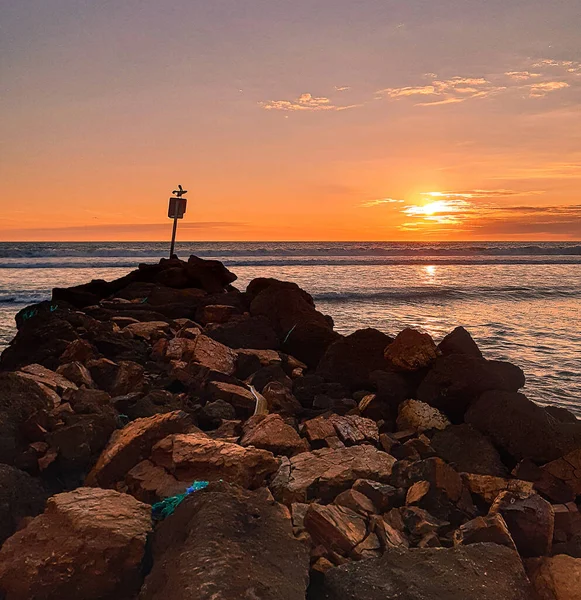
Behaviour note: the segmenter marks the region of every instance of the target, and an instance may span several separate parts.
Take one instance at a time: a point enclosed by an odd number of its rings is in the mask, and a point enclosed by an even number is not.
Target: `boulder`
[[[276,455],[285,455],[289,456],[310,450],[308,443],[300,436],[294,428],[284,422],[283,418],[277,414],[272,414],[268,415],[257,415],[250,418],[243,426],[243,434],[239,444],[244,447],[251,446],[267,450]]]
[[[12,466],[0,464],[0,545],[18,529],[23,519],[36,516],[44,510],[47,494],[40,482],[26,473]]]
[[[498,452],[489,439],[469,424],[450,425],[441,431],[436,431],[431,440],[431,444],[437,455],[446,461],[453,464],[459,472],[464,472],[501,477],[505,477],[509,472],[503,463]]]
[[[383,419],[390,419],[396,416],[399,404],[405,400],[413,396],[414,387],[403,374],[393,372],[375,371],[369,376],[375,390],[375,398],[372,407],[367,408],[365,415],[376,420]],[[367,410],[373,409],[373,413],[367,415]]]
[[[211,323],[226,323],[235,316],[240,315],[240,311],[235,306],[216,304],[201,306],[198,310],[196,316],[196,320],[203,325]]]
[[[433,429],[442,430],[450,425],[450,421],[437,409],[425,403],[411,399],[405,401],[399,405],[398,411],[397,424],[398,429],[403,430],[413,429],[418,432],[423,432]]]
[[[278,337],[273,327],[265,316],[242,316],[225,323],[215,323],[208,325],[204,328],[204,334],[213,339],[233,349],[239,348],[260,349],[278,349],[280,342]]]
[[[237,354],[226,346],[204,335],[199,335],[196,339],[191,358],[195,362],[208,368],[217,371],[230,375],[234,375],[236,368]]]
[[[189,431],[192,426],[188,415],[180,410],[172,412],[134,420],[122,429],[114,433],[86,480],[86,485],[106,487],[113,487],[117,481],[122,481],[126,473],[139,462],[149,457],[152,448],[157,442],[173,433]]]
[[[334,499],[333,503],[339,506],[342,506],[351,510],[363,516],[368,516],[379,512],[369,497],[353,488],[352,488],[341,493]]]
[[[95,384],[88,369],[87,369],[83,363],[76,361],[62,364],[58,368],[56,372],[71,382],[77,387],[94,388]]]
[[[400,496],[400,491],[396,488],[388,484],[366,479],[359,479],[355,481],[352,489],[368,497],[379,512],[384,513],[399,504]]]
[[[130,597],[138,591],[142,579],[141,565],[145,552],[146,537],[151,530],[151,508],[128,495],[111,490],[80,488],[73,491],[55,495],[48,500],[45,512],[32,520],[26,527],[7,540],[0,551],[0,589],[8,599],[41,598],[45,600],[59,600],[64,598],[87,599]]]
[[[477,543],[493,543],[507,546],[516,552],[517,549],[504,520],[500,514],[493,514],[486,516],[480,516],[461,525],[454,533],[454,545],[465,545]]]
[[[581,448],[571,452],[560,458],[546,464],[542,467],[542,471],[551,475],[560,481],[564,482],[574,493],[577,496],[581,495]]]
[[[323,584],[314,597],[326,600],[385,600],[392,597],[401,600],[426,600],[430,599],[457,600],[531,600],[532,591],[518,554],[508,548],[495,544],[474,544],[454,548],[388,549],[382,557],[346,564],[325,572]]]
[[[294,538],[288,513],[266,496],[263,490],[250,492],[225,483],[211,483],[209,487],[191,495],[177,507],[174,514],[165,519],[156,530],[152,542],[153,566],[139,594],[139,600],[189,600],[195,597],[199,600],[238,600],[242,598],[268,600],[304,600],[308,581],[309,554],[307,547]]]
[[[500,514],[503,518],[521,556],[526,557],[536,557],[550,554],[553,539],[554,525],[554,510],[551,504],[535,493],[528,494],[506,491],[499,494],[490,509],[489,514]]]
[[[88,366],[89,371],[93,379],[99,388],[104,390],[113,396],[119,396],[134,392],[142,391],[144,384],[144,368],[138,363],[131,361],[120,361],[117,363],[105,358],[89,361]]]
[[[304,518],[304,526],[315,544],[321,544],[330,551],[337,552],[346,556],[367,537],[367,525],[364,517],[350,509],[343,506],[333,505],[323,506],[315,502],[309,505]]]
[[[96,350],[89,341],[82,339],[76,339],[69,344],[59,358],[61,364],[72,362],[79,362],[84,364],[90,359],[95,358]]]
[[[508,491],[522,494],[529,494],[533,492],[533,484],[527,481],[516,479],[509,479],[501,477],[468,473],[463,473],[462,478],[465,484],[471,493],[481,499],[487,504],[492,504],[497,497],[502,492]]]
[[[127,325],[123,328],[122,332],[131,337],[141,338],[150,341],[162,337],[169,332],[170,328],[169,324],[164,321],[152,321],[150,322],[138,322]]]
[[[561,554],[554,556],[526,560],[526,569],[530,580],[539,600],[581,600],[581,559]]]
[[[316,372],[327,380],[340,382],[349,389],[356,390],[369,386],[369,376],[371,372],[387,368],[387,364],[383,355],[385,347],[394,340],[376,329],[369,328],[359,330],[335,342],[329,346],[320,361]]]
[[[565,423],[557,421],[542,408],[526,398],[523,394],[496,391],[484,393],[468,410],[465,417],[466,421],[491,439],[495,445],[508,453],[517,461],[527,458],[539,463],[545,463],[556,459],[581,447],[581,423]]]
[[[508,392],[515,392],[523,386],[525,382],[524,374],[520,368],[506,362],[498,361],[490,361],[469,355],[456,354],[440,357],[436,360],[419,386],[416,398],[441,410],[456,422],[460,422],[468,406],[485,392],[492,390],[498,390]]]
[[[356,415],[347,415],[343,416],[332,414],[328,419],[332,424],[335,430],[337,436],[344,444],[348,446],[366,443],[376,445],[379,441],[379,432],[377,424],[375,421]]]
[[[452,332],[446,335],[438,345],[438,348],[442,355],[461,354],[472,356],[478,358],[482,358],[482,353],[468,331],[463,327],[460,326],[455,328]]]
[[[289,459],[283,459],[281,466],[271,484],[271,489],[276,499],[288,505],[294,502],[304,502],[316,498],[329,502],[339,493],[351,487],[357,479],[370,479],[388,483],[395,460],[392,456],[367,445],[335,449],[327,448],[299,454]]]
[[[267,402],[269,412],[274,412],[288,416],[296,416],[302,412],[302,406],[287,386],[278,381],[271,381],[262,388],[262,394]]]
[[[251,489],[264,485],[265,479],[277,471],[279,464],[278,460],[268,451],[251,447],[243,447],[237,444],[211,439],[202,433],[169,435],[154,446],[150,460],[155,464],[164,468],[178,480],[189,482],[196,480],[224,480]]]
[[[236,411],[233,405],[226,401],[221,399],[219,399],[208,403],[201,409],[197,415],[197,420],[200,427],[204,430],[209,430],[218,428],[222,423],[224,421],[236,419]]]
[[[560,503],[566,503],[571,502],[575,499],[576,494],[567,482],[557,477],[544,468],[537,465],[529,459],[524,459],[512,470],[511,474],[517,478],[532,482],[535,490],[553,502]]]
[[[406,328],[396,336],[396,338],[385,348],[384,355],[386,361],[393,370],[406,372],[415,371],[429,366],[438,356],[438,351],[434,342],[429,334],[420,332],[410,328]]]
[[[31,364],[22,367],[19,373],[22,377],[28,378],[51,389],[58,394],[61,395],[66,391],[70,389],[74,390],[77,389],[77,385],[58,372],[53,371],[39,364]]]

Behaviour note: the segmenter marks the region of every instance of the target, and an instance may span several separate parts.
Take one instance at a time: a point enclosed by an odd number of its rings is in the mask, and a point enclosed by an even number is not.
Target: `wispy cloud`
[[[388,204],[404,203],[404,200],[400,199],[388,198],[382,198],[364,202],[359,205],[362,207],[373,207]]]
[[[550,67],[555,68],[568,73],[581,74],[581,62],[577,61],[565,60],[542,59],[535,62],[532,66],[541,68]]]
[[[519,81],[531,80],[529,79],[541,77],[541,73],[534,73],[527,71],[510,71],[503,74],[514,80]]]
[[[545,97],[548,93],[570,87],[569,83],[562,81],[551,81],[549,82],[542,82],[531,84],[529,87],[530,91],[529,95],[534,98]]]
[[[276,100],[260,103],[265,110],[274,110],[290,112],[303,111],[340,111],[355,107],[355,105],[345,106],[340,106],[332,103],[330,99],[326,97],[316,97],[309,93],[304,93],[294,100]]]
[[[349,86],[335,86],[335,88],[334,89],[339,92],[347,91],[351,89],[351,87]]]

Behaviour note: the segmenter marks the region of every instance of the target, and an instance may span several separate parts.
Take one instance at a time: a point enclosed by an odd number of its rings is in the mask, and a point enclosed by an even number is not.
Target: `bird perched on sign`
[[[175,190],[171,193],[174,194],[176,196],[180,198],[185,194],[187,193],[187,190],[183,190],[182,185],[178,185],[178,190]]]

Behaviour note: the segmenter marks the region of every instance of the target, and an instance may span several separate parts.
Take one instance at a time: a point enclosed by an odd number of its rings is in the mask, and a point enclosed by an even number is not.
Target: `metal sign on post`
[[[187,190],[183,190],[182,186],[178,184],[178,189],[173,191],[174,196],[169,198],[168,217],[173,219],[173,223],[172,236],[170,250],[170,259],[174,256],[175,241],[177,229],[177,223],[178,219],[182,219],[186,211],[187,200],[184,196],[187,192]]]

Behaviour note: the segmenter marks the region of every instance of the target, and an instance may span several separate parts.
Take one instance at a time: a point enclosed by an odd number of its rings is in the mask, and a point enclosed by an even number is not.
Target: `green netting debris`
[[[152,506],[152,518],[155,520],[162,520],[171,515],[183,500],[192,493],[198,491],[207,487],[209,483],[208,481],[194,481],[191,486],[188,487],[184,493],[166,498]]]

